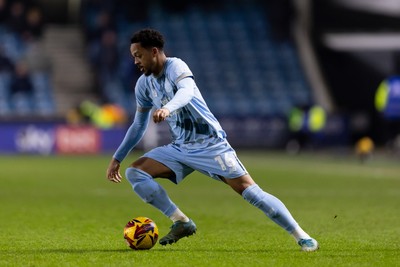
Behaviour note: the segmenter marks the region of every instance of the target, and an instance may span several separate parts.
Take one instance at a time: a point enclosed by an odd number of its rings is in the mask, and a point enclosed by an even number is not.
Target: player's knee
[[[138,168],[130,167],[126,169],[125,174],[125,175],[127,179],[131,184],[133,186],[138,183],[151,179],[151,176]]]
[[[251,176],[247,174],[240,177],[233,179],[225,179],[224,183],[225,182],[236,192],[241,195],[245,189],[255,184],[255,183],[251,177]]]
[[[128,180],[132,186],[133,189],[139,196],[144,202],[150,202],[154,199],[154,195],[156,194],[159,189],[159,185],[153,181],[152,177],[150,175],[143,171],[139,169],[131,167],[127,168],[125,173]]]

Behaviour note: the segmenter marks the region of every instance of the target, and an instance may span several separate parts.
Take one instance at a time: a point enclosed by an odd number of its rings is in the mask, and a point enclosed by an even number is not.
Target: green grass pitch
[[[123,240],[123,226],[135,216],[147,216],[156,221],[161,237],[168,232],[171,222],[159,212],[140,200],[134,193],[126,179],[120,184],[114,184],[106,180],[105,173],[110,156],[0,156],[0,266],[211,266],[400,266],[400,165],[397,161],[377,157],[362,165],[354,157],[347,155],[311,155],[291,156],[279,153],[268,153],[239,151],[238,155],[259,185],[282,200],[305,230],[318,240],[321,248],[316,253],[304,253],[289,235],[272,222],[260,211],[249,204],[224,184],[197,173],[192,174],[177,186],[165,180],[160,181],[177,205],[197,223],[198,230],[196,235],[181,240],[174,245],[163,247],[157,244],[149,251],[135,251],[128,248]],[[140,154],[132,154],[122,164],[123,169]]]

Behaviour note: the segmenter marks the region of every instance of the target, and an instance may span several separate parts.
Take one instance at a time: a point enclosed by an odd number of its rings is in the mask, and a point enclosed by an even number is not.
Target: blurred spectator
[[[12,73],[14,69],[14,65],[7,55],[5,53],[4,49],[0,44],[0,73],[6,72],[11,73]]]
[[[119,59],[117,43],[117,36],[115,31],[111,30],[108,30],[103,33],[98,54],[95,59],[95,65],[98,69],[99,75],[104,79],[110,79],[114,78],[118,73]]]
[[[393,149],[397,141],[396,141],[400,136],[400,75],[393,75],[383,80],[379,85],[376,91],[375,98],[375,106],[380,115],[381,123],[379,130],[384,140],[387,144],[389,148]]]
[[[26,15],[26,24],[23,35],[24,39],[29,40],[36,40],[41,38],[43,34],[43,30],[44,24],[42,10],[37,7],[31,7],[28,11]]]
[[[113,53],[114,48],[111,46],[116,46],[116,42],[114,22],[112,20],[112,16],[106,11],[101,11],[95,15],[95,20],[94,25],[89,25],[86,35],[88,42],[89,58],[91,62],[95,67],[98,72],[101,71],[104,66],[100,66],[97,64],[101,64],[107,61],[110,65],[113,60]],[[105,52],[107,53],[104,56],[100,53]],[[97,73],[101,77],[102,73]]]
[[[311,106],[293,107],[289,115],[288,121],[289,125],[289,129],[291,132],[291,136],[286,148],[288,152],[295,154],[299,153],[301,150],[309,148],[313,149],[317,147],[318,143],[318,137],[321,133],[325,126],[327,118],[327,114],[323,108],[317,105]]]
[[[379,85],[375,95],[375,106],[378,111],[382,113],[383,117],[387,120],[400,120],[400,75],[393,75],[383,80]]]
[[[85,124],[89,123],[97,127],[105,129],[111,128],[117,126],[124,126],[127,121],[127,115],[123,108],[116,104],[107,104],[99,105],[96,103],[89,101],[83,101],[80,105],[75,108],[70,110],[67,114],[66,118],[68,123],[73,124]]]
[[[134,87],[137,79],[141,76],[142,73],[140,71],[134,63],[135,62],[131,58],[126,56],[121,58],[120,69],[119,76],[124,86],[125,93],[128,95],[134,91]]]
[[[51,89],[47,79],[51,66],[49,58],[46,53],[41,44],[45,24],[44,15],[41,8],[32,0],[0,0],[0,21],[3,27],[2,43],[0,45],[0,72],[8,72],[9,74],[5,76],[6,80],[7,93],[8,92],[6,101],[10,103],[10,107],[13,113],[21,115],[29,115],[34,111],[42,112],[43,110],[41,103],[48,103],[48,94],[44,93]]]
[[[355,152],[361,162],[363,163],[367,160],[370,159],[373,153],[374,147],[375,146],[373,140],[369,137],[366,136],[361,138],[356,142],[355,147]]]
[[[89,25],[86,35],[88,39],[89,43],[94,42],[99,42],[101,39],[104,32],[108,30],[115,30],[115,25],[113,19],[112,14],[106,10],[103,10],[96,14],[95,13],[95,17],[93,25]]]
[[[28,67],[26,63],[27,62],[22,61],[18,62],[17,62],[15,66],[15,70],[12,77],[11,84],[11,92],[12,94],[16,94],[21,93],[27,95],[31,95],[33,92],[33,87]]]
[[[96,77],[96,87],[101,89],[101,94],[107,95],[107,91],[110,86],[110,84],[118,80],[119,80],[119,66],[120,62],[119,57],[119,52],[117,44],[117,33],[113,30],[110,29],[103,32],[100,42],[93,42],[89,48],[89,54],[90,60],[95,71]]]
[[[1,25],[6,22],[6,20],[8,16],[8,10],[7,1],[5,0],[0,0],[0,25]]]
[[[26,30],[26,26],[25,15],[26,7],[23,1],[12,1],[10,8],[9,15],[6,21],[6,25],[9,30],[15,33],[20,34],[22,35],[25,30]]]

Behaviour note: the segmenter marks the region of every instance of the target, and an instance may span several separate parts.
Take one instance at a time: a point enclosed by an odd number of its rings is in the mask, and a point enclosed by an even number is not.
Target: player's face
[[[140,70],[142,72],[147,76],[151,75],[154,71],[154,70],[156,63],[156,51],[154,51],[154,48],[148,49],[145,48],[140,45],[140,43],[133,43],[132,45],[131,43],[130,51],[134,59],[135,64]]]

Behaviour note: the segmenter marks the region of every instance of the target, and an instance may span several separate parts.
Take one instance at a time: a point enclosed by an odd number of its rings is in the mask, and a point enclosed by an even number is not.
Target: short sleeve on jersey
[[[138,107],[147,108],[151,108],[154,106],[153,105],[150,98],[147,94],[148,94],[148,91],[146,89],[146,80],[144,75],[142,75],[138,80],[135,87],[135,92],[137,104]]]
[[[168,74],[170,80],[176,85],[178,82],[184,78],[189,77],[193,77],[193,75],[188,66],[185,62],[178,58],[172,58],[171,61],[169,68],[167,70],[167,76]]]

